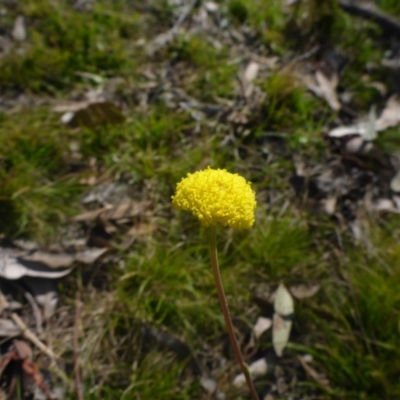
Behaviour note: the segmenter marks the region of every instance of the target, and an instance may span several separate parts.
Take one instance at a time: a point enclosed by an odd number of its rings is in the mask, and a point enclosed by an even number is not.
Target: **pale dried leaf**
[[[28,261],[45,264],[47,266],[51,268],[58,268],[67,267],[71,265],[75,261],[73,255],[65,253],[51,253],[43,251],[36,251],[30,254],[20,255],[19,259],[20,258],[23,260]]]
[[[377,132],[380,132],[388,128],[396,126],[400,123],[400,103],[398,97],[395,95],[389,98],[385,108],[378,119],[376,119],[375,107],[371,107],[368,118],[368,122],[361,122],[353,125],[336,127],[328,133],[329,136],[339,138],[352,135],[359,135],[366,141],[374,141],[377,137]],[[359,151],[351,151],[355,153]]]
[[[1,291],[0,292],[0,314],[6,309],[9,307],[9,304],[7,300]]]
[[[211,1],[206,1],[204,5],[206,10],[211,13],[218,11],[219,7],[220,6],[216,3]]]
[[[216,398],[218,400],[226,400],[226,396],[223,392],[218,389],[218,385],[216,381],[212,378],[206,377],[203,376],[200,380],[200,383],[202,387],[206,390],[206,392],[212,395],[212,398]]]
[[[292,324],[292,320],[294,309],[294,304],[293,299],[286,287],[281,283],[277,289],[274,304],[274,308],[275,312],[273,316],[272,337],[273,346],[276,353],[279,357],[283,354],[283,351],[287,344],[289,339]]]
[[[90,248],[86,250],[81,252],[76,253],[74,257],[76,261],[86,264],[91,264],[107,251],[107,248]]]
[[[19,258],[12,249],[4,248],[0,248],[0,277],[7,279],[13,280],[22,278],[23,276],[42,277],[53,279],[61,278],[69,273],[71,269],[56,271],[39,263],[25,261]]]
[[[285,319],[280,315],[276,313],[273,316],[272,340],[274,350],[278,357],[282,357],[283,351],[287,345],[290,335],[292,325],[292,321],[288,319]]]
[[[88,211],[78,215],[72,218],[73,222],[74,221],[88,222],[96,220],[101,214],[113,208],[113,206],[111,205],[105,205],[107,206],[92,211]]]
[[[349,126],[343,126],[337,127],[331,130],[328,134],[328,136],[335,138],[339,138],[352,135],[357,135],[364,136],[364,134],[366,130],[366,124],[364,123],[359,123],[361,124],[357,124]]]
[[[259,68],[260,67],[258,63],[254,61],[250,61],[245,70],[243,76],[244,80],[250,83],[256,78],[258,74]]]
[[[248,366],[251,378],[254,379],[263,376],[267,374],[268,368],[267,362],[265,358],[263,358],[254,362]],[[245,377],[243,373],[241,373],[234,378],[233,383],[236,387],[243,387],[246,385],[246,381]]]
[[[341,107],[336,91],[339,80],[337,73],[333,73],[331,77],[329,78],[319,70],[316,70],[313,80],[310,76],[303,78],[309,90],[313,92],[319,97],[324,98],[332,109],[336,111],[340,109]]]
[[[324,209],[325,212],[329,215],[333,215],[335,212],[336,208],[337,198],[333,196],[327,198],[322,201]],[[292,293],[293,294],[292,290],[290,288],[290,290]]]
[[[320,285],[318,284],[313,284],[309,285],[305,284],[297,284],[299,285],[294,285],[290,287],[290,291],[294,297],[298,299],[302,299],[309,298],[315,295],[320,289]]]
[[[44,320],[48,320],[55,312],[58,301],[57,286],[57,282],[54,280],[44,278],[30,277],[24,277],[23,280],[24,284],[28,287],[30,291],[35,298],[36,302],[42,307],[43,311],[43,316]]]
[[[132,200],[127,200],[122,203],[108,210],[101,215],[101,220],[118,220],[122,218],[130,218],[135,217],[140,215],[147,209],[151,202],[149,201],[136,202]]]
[[[393,213],[398,214],[400,213],[400,209],[395,206],[392,200],[388,199],[385,199],[381,198],[383,199],[378,199],[374,205],[373,209],[378,212],[380,211],[389,212]]]
[[[3,318],[0,318],[0,336],[3,337],[10,337],[19,335],[21,333],[21,329],[11,320]]]
[[[289,315],[293,314],[294,310],[294,304],[293,299],[289,292],[283,284],[282,283],[278,286],[274,303],[274,308],[275,312],[283,316]]]
[[[128,236],[133,236],[131,237],[147,235],[157,230],[157,225],[149,224],[148,224],[143,223],[132,226],[126,234]]]
[[[272,325],[272,321],[270,318],[260,317],[259,317],[256,322],[256,323],[253,328],[253,332],[256,338],[259,339],[263,333],[269,329]]]
[[[115,104],[109,101],[84,101],[84,102],[72,104],[69,105],[70,109],[62,116],[61,121],[71,127],[78,127],[82,126],[92,128],[98,125],[111,124],[115,124],[123,122],[125,118],[122,113],[120,108]],[[62,105],[54,109],[58,111],[63,109]],[[74,112],[70,110],[74,108]]]
[[[15,19],[14,26],[12,32],[12,36],[14,40],[19,41],[25,41],[27,36],[26,30],[24,17],[23,16],[19,16]]]
[[[369,142],[375,140],[377,137],[376,113],[376,109],[373,105],[370,109],[368,117],[368,123],[366,124],[366,128],[364,132],[363,137],[364,140]]]
[[[391,190],[395,192],[400,192],[400,171],[398,171],[395,176],[391,179],[390,186]]]
[[[391,127],[397,126],[400,122],[400,104],[399,99],[396,95],[392,95],[388,100],[385,108],[376,122],[376,128],[379,132]]]
[[[317,372],[314,368],[309,365],[304,357],[298,357],[299,360],[302,366],[309,377],[316,382],[322,386],[328,389],[330,388],[330,384],[329,381],[324,374],[320,373]]]

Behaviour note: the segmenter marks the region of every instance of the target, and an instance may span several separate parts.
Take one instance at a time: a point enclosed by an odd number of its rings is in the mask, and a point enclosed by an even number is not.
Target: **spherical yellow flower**
[[[256,206],[255,193],[251,188],[250,183],[237,174],[233,174],[221,169],[211,169],[209,166],[207,169],[191,174],[190,173],[177,184],[176,193],[172,198],[173,205],[179,209],[191,211],[199,220],[201,224],[207,227],[219,224],[237,229],[249,229],[255,223],[254,211]]]

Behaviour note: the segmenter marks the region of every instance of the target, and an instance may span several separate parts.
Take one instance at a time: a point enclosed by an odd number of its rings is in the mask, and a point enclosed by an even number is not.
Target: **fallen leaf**
[[[267,362],[265,358],[262,358],[250,364],[248,367],[249,372],[252,379],[255,379],[262,376],[266,375],[268,371],[268,366]],[[246,382],[246,381],[245,377],[243,373],[241,373],[234,378],[233,383],[236,387],[241,387],[245,386]]]
[[[294,309],[294,305],[292,297],[289,292],[283,284],[281,283],[278,287],[275,298],[274,304],[274,308],[275,312],[283,316],[285,316],[293,314]]]
[[[43,317],[45,321],[49,319],[55,312],[58,301],[57,287],[57,283],[55,280],[43,278],[33,277],[29,277],[25,276],[23,279],[24,284],[28,287],[30,291],[35,298],[36,302],[42,307],[43,311]]]
[[[259,317],[256,322],[256,323],[253,328],[253,332],[256,338],[259,339],[264,332],[266,331],[272,326],[272,322],[270,318],[260,317]]]
[[[9,307],[9,304],[7,300],[1,291],[0,292],[0,314],[6,309]]]
[[[331,77],[327,77],[321,70],[317,70],[314,75],[313,80],[311,77],[307,77],[305,80],[308,89],[315,93],[319,97],[324,98],[332,109],[336,111],[340,109],[341,107],[336,91],[339,82],[339,78],[337,73],[333,73]]]
[[[15,19],[14,26],[12,32],[12,36],[14,40],[19,41],[25,41],[27,36],[26,30],[24,17],[23,16],[19,16]]]
[[[52,253],[41,251],[36,251],[32,253],[24,255],[19,255],[21,256],[17,257],[23,260],[37,263],[41,263],[51,268],[58,268],[67,267],[71,265],[74,261],[74,256],[70,254],[64,253]]]
[[[280,357],[283,355],[283,351],[286,347],[289,339],[292,325],[292,321],[288,319],[286,321],[280,314],[274,313],[273,318],[272,339],[273,347],[277,356]]]
[[[320,285],[318,284],[313,284],[309,285],[303,284],[297,284],[299,285],[294,285],[289,288],[289,289],[291,293],[295,298],[300,299],[309,298],[315,295],[320,289]]]
[[[52,279],[60,278],[66,275],[71,271],[69,269],[57,271],[40,263],[25,261],[20,258],[14,253],[12,249],[4,248],[0,248],[0,277],[11,280],[19,279],[25,276],[42,277]]]
[[[385,199],[381,198],[383,199],[378,199],[374,205],[373,209],[378,212],[380,211],[389,212],[393,213],[398,214],[400,213],[400,209],[395,206],[395,205],[391,199]]]
[[[275,312],[273,316],[272,335],[272,341],[275,352],[279,358],[281,357],[288,342],[292,325],[292,321],[294,309],[294,305],[293,300],[289,292],[282,283],[280,284],[277,290],[274,305]]]
[[[103,207],[96,210],[86,212],[74,217],[73,220],[76,221],[88,222],[100,219],[104,222],[110,220],[119,220],[123,218],[132,218],[140,215],[144,213],[151,203],[150,201],[136,202],[130,199],[126,199],[120,204],[114,206],[112,205],[107,205]]]
[[[371,107],[368,117],[368,122],[362,122],[348,126],[340,126],[333,129],[328,133],[328,137],[339,138],[355,135],[361,136],[366,141],[374,141],[377,137],[377,133],[400,124],[400,103],[397,96],[393,95],[388,100],[385,107],[378,119],[376,116],[375,107]]]
[[[10,337],[19,335],[21,333],[21,329],[11,320],[3,318],[0,318],[0,336],[3,337]]]
[[[399,99],[395,94],[388,99],[385,109],[382,112],[379,118],[376,122],[376,126],[378,131],[382,131],[390,127],[397,126],[400,122],[400,104]]]
[[[313,368],[309,365],[304,357],[297,357],[305,371],[309,377],[322,386],[328,389],[330,388],[330,384],[329,381],[324,374],[320,373],[319,373]]]
[[[128,236],[133,236],[131,237],[146,235],[150,234],[157,230],[157,226],[152,224],[141,223],[136,225],[132,226],[126,234]]]
[[[109,101],[84,101],[82,102],[74,103],[64,106],[58,106],[53,109],[59,112],[63,110],[67,110],[60,120],[65,124],[73,128],[82,126],[90,128],[100,125],[122,123],[125,118],[120,108],[115,104]]]
[[[40,263],[46,266],[51,268],[55,268],[68,267],[76,261],[87,264],[91,264],[98,258],[108,250],[105,248],[91,248],[84,251],[79,252],[75,253],[53,253],[42,251],[36,251],[32,253],[24,255],[20,255],[19,258],[25,261]]]
[[[75,261],[77,261],[86,264],[91,264],[95,261],[107,251],[107,248],[89,248],[89,249],[79,252],[76,253],[74,257]]]
[[[396,192],[400,192],[400,172],[399,170],[391,180],[390,183],[390,187],[392,191]]]

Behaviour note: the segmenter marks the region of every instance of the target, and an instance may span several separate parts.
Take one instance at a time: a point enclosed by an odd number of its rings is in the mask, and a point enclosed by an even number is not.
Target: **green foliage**
[[[95,7],[91,13],[84,13],[72,10],[70,2],[53,2],[29,0],[18,5],[17,12],[24,15],[29,25],[28,40],[14,47],[12,52],[1,59],[2,71],[0,78],[0,89],[18,89],[51,92],[69,87],[79,80],[76,72],[81,71],[107,75],[123,73],[134,67],[129,51],[128,43],[120,36],[127,36],[121,30],[126,24],[125,15],[121,12],[108,13],[108,8],[117,6],[104,3]],[[134,12],[130,17],[130,24],[134,26],[137,22]]]

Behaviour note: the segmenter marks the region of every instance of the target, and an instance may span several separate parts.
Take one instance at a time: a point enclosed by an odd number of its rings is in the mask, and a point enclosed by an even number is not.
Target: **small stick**
[[[346,1],[340,0],[339,5],[343,10],[351,14],[359,16],[370,20],[380,25],[381,27],[398,35],[400,35],[400,21],[397,19],[385,13],[374,7],[369,7],[360,5],[355,3],[351,1]]]
[[[70,385],[70,381],[66,375],[59,368],[56,363],[56,356],[53,351],[49,348],[42,342],[36,336],[26,325],[18,315],[12,312],[11,317],[15,323],[21,330],[21,334],[28,340],[30,341],[50,358],[54,367],[55,372],[66,384]]]
[[[75,381],[77,400],[83,400],[83,394],[80,375],[80,353],[78,339],[79,341],[79,335],[78,328],[79,330],[80,312],[80,307],[81,303],[80,294],[80,290],[78,290],[76,294],[76,299],[75,316],[73,336],[74,360],[74,371]]]
[[[36,330],[39,335],[43,332],[42,325],[43,322],[42,319],[41,313],[37,304],[35,300],[32,295],[28,292],[24,290],[24,295],[30,304],[33,310],[34,315],[36,323]]]

